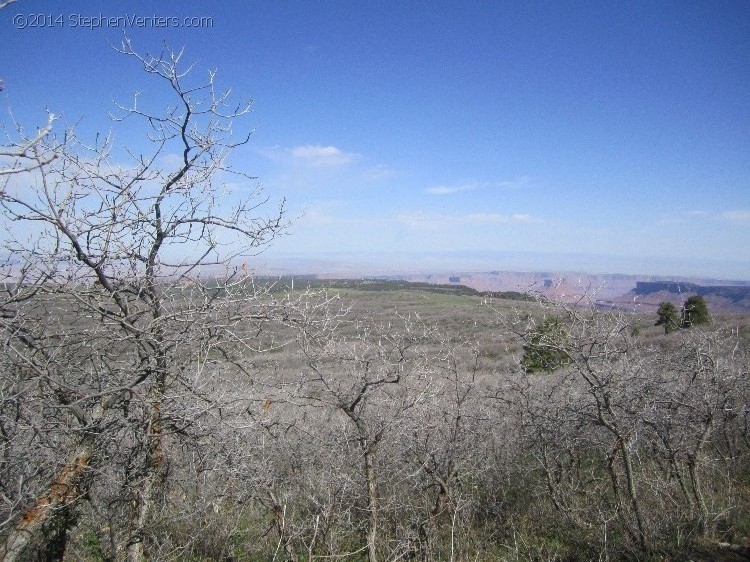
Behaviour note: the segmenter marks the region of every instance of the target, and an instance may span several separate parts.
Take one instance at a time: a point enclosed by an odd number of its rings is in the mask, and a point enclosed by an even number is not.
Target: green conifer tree
[[[694,326],[707,325],[711,325],[711,316],[706,302],[704,297],[696,295],[687,299],[682,310],[682,327],[687,328]]]
[[[671,333],[679,329],[680,325],[680,317],[679,312],[676,306],[669,302],[661,302],[657,312],[657,320],[655,325],[664,327],[665,334]]]

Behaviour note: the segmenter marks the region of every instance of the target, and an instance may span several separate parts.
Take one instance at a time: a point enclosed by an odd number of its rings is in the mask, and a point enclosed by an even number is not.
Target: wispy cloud
[[[458,215],[415,212],[417,213],[402,213],[396,216],[397,220],[409,228],[420,229],[438,229],[443,228],[447,225],[494,224],[498,225],[507,224],[539,223],[543,220],[528,214],[511,214],[479,213]]]
[[[720,220],[732,222],[750,222],[750,210],[733,210],[729,211],[726,211],[719,214],[718,217]]]
[[[322,168],[332,168],[345,166],[354,162],[360,158],[359,154],[348,152],[331,145],[317,145],[310,144],[291,147],[272,146],[259,149],[256,151],[266,158],[285,166],[296,166]]]
[[[460,192],[471,191],[482,188],[484,184],[476,183],[468,183],[466,184],[454,185],[452,186],[442,185],[431,187],[426,189],[425,192],[431,195],[446,195],[458,193]]]
[[[395,170],[382,165],[376,165],[362,171],[362,180],[368,182],[376,182],[389,180],[396,177],[400,174]]]
[[[513,180],[507,180],[494,183],[489,185],[492,187],[506,189],[520,189],[528,187],[530,183],[530,178],[527,176],[523,176]]]
[[[357,154],[345,152],[338,148],[333,146],[312,145],[296,146],[290,149],[290,154],[298,161],[310,166],[317,167],[336,167],[345,165],[353,162],[359,157]]]
[[[471,214],[459,217],[459,222],[476,223],[496,223],[500,224],[519,223],[540,222],[540,219],[536,219],[528,214],[513,214],[509,215],[497,214],[477,213],[479,214]]]
[[[679,224],[694,221],[716,221],[734,223],[750,223],[750,210],[738,209],[719,212],[712,212],[700,210],[693,210],[685,212],[681,214],[665,217],[659,220],[657,224],[662,225]]]
[[[376,217],[354,217],[347,211],[345,202],[339,201],[319,201],[307,206],[303,211],[300,220],[304,224],[316,226],[331,225],[354,226],[375,226],[383,221]]]
[[[433,186],[425,189],[425,193],[438,196],[450,195],[458,193],[478,190],[483,189],[518,189],[526,186],[529,182],[529,178],[524,176],[515,180],[510,180],[495,182],[468,182],[456,184],[442,185]]]

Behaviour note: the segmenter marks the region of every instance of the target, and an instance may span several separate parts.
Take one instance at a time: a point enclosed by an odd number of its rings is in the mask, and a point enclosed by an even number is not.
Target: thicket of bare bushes
[[[127,163],[113,159],[110,140],[89,146],[69,131],[54,135],[54,120],[33,135],[13,127],[2,150],[0,202],[3,225],[2,372],[0,379],[0,554],[3,560],[322,560],[618,560],[684,556],[692,547],[746,542],[750,528],[750,420],[747,345],[725,324],[644,340],[633,329],[634,315],[545,302],[498,308],[477,302],[470,314],[429,318],[418,310],[367,310],[325,291],[275,292],[255,284],[243,261],[284,230],[283,210],[267,211],[265,196],[224,191],[235,121],[247,112],[215,88],[213,73],[203,83],[181,70],[179,54],[143,58],[125,43],[122,50],[172,93],[174,101],[163,114],[145,114],[134,104],[119,108],[123,125],[142,126],[154,144],[150,155],[131,154]],[[550,373],[528,374],[520,362],[523,345],[545,345],[566,361]],[[538,336],[551,317],[559,328],[548,342]],[[178,153],[178,165],[168,168],[163,157]]]

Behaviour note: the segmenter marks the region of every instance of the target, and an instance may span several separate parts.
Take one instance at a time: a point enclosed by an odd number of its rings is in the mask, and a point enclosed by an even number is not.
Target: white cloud
[[[458,217],[459,221],[457,222],[478,223],[494,223],[501,224],[518,223],[539,222],[539,219],[534,219],[530,214],[515,214],[507,215],[497,214],[480,213],[467,215],[462,217]]]
[[[397,171],[382,165],[378,165],[365,169],[362,173],[362,180],[368,182],[374,182],[385,181],[396,177],[400,174]]]
[[[495,182],[469,182],[452,185],[438,185],[425,189],[425,193],[439,196],[483,189],[516,189],[521,188],[527,185],[529,181],[528,177],[524,177],[518,178],[520,179]]]
[[[656,223],[659,225],[679,224],[692,221],[718,221],[736,223],[743,223],[750,222],[750,210],[732,210],[720,212],[711,212],[700,210],[693,210],[674,216],[668,216],[661,219]]]
[[[335,167],[345,165],[355,161],[360,155],[345,152],[334,146],[310,145],[292,147],[289,152],[296,161],[315,167]]]
[[[541,219],[533,217],[528,214],[515,214],[511,216],[514,222],[542,222]]]
[[[301,215],[298,220],[300,225],[315,226],[332,225],[353,226],[373,226],[383,221],[379,218],[370,216],[366,217],[357,217],[353,216],[347,210],[347,206],[345,201],[333,200],[322,200],[313,202],[305,207]]]
[[[484,186],[483,184],[475,183],[469,183],[452,186],[441,185],[432,187],[425,190],[427,194],[436,195],[446,195],[479,189]]]
[[[528,186],[530,182],[530,178],[527,176],[523,176],[513,180],[502,181],[491,185],[491,187],[495,187],[507,189],[519,189],[524,188]]]
[[[733,210],[731,211],[725,211],[718,215],[718,218],[721,220],[733,222],[750,222],[750,211],[746,210]]]
[[[439,229],[448,225],[471,224],[515,224],[538,223],[543,221],[528,214],[513,214],[479,213],[460,215],[435,214],[418,212],[416,213],[404,213],[397,215],[397,220],[409,228],[420,229]]]

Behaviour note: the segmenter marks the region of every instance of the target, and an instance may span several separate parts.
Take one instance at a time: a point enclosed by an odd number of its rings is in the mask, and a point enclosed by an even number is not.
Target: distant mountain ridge
[[[700,285],[688,282],[674,282],[659,281],[655,282],[637,282],[635,288],[618,299],[614,299],[614,303],[636,303],[647,306],[655,306],[664,301],[671,302],[677,306],[681,305],[691,296],[700,296],[704,297],[710,309],[715,312],[750,312],[750,286],[740,285]]]
[[[557,300],[576,303],[582,296],[587,296],[603,307],[613,307],[629,310],[651,311],[656,309],[660,302],[667,301],[680,307],[689,296],[699,295],[705,298],[711,311],[719,313],[750,313],[750,282],[692,278],[687,279],[619,274],[593,274],[562,272],[525,272],[489,271],[485,272],[460,272],[383,276],[378,278],[444,285],[460,284],[481,291],[510,291],[541,295]]]
[[[750,281],[695,277],[594,273],[585,273],[566,271],[523,271],[501,270],[470,271],[458,269],[437,269],[433,272],[395,273],[377,274],[353,264],[346,268],[337,267],[325,268],[319,264],[307,263],[298,265],[295,272],[288,271],[280,272],[282,276],[300,277],[299,273],[306,269],[308,273],[306,277],[320,280],[367,279],[371,281],[403,281],[411,283],[421,283],[446,287],[463,285],[481,293],[508,293],[536,295],[572,303],[578,302],[582,297],[593,300],[598,306],[619,308],[624,310],[648,312],[655,311],[661,301],[673,302],[679,309],[689,296],[699,295],[705,298],[712,312],[723,313],[750,313]]]
[[[729,299],[734,302],[738,302],[750,297],[750,286],[703,286],[692,283],[668,282],[637,282],[633,294],[641,296],[663,291],[680,294],[690,293],[702,296],[715,296]]]

